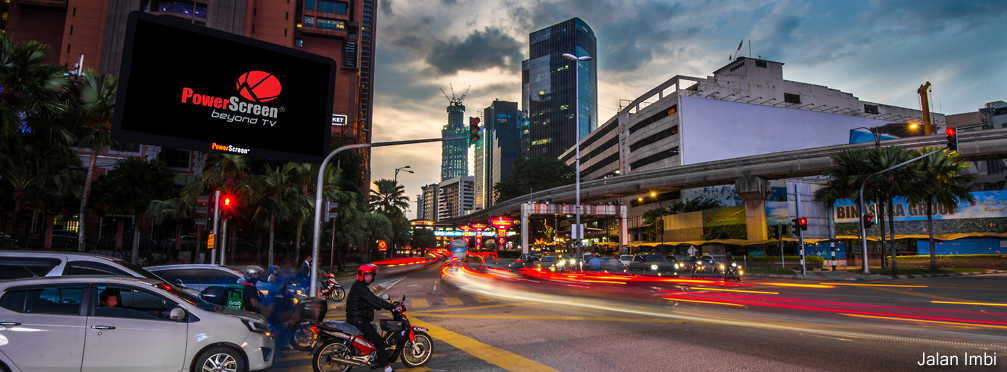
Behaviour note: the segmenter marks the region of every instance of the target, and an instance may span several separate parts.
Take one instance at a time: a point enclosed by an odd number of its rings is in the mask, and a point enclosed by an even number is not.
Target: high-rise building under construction
[[[442,142],[442,154],[441,181],[457,177],[463,177],[468,176],[468,152],[467,141],[459,140]],[[455,97],[452,88],[452,97],[447,97],[450,103],[447,108],[448,116],[448,124],[442,128],[442,138],[453,137],[464,137],[467,133],[464,120],[465,107],[462,103],[467,92],[460,97]]]

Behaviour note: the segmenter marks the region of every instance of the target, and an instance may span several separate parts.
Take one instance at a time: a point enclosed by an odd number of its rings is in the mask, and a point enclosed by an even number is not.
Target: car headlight
[[[743,275],[744,273],[744,271],[743,270],[739,270],[739,275]]]
[[[266,336],[271,337],[272,335],[269,328],[267,324],[252,320],[243,320],[242,322],[250,332],[258,333]]]
[[[679,264],[676,264],[674,265],[675,269],[679,269],[680,268]]]
[[[658,269],[658,265],[651,265],[651,270],[656,270]]]
[[[724,270],[725,266],[724,265],[720,265],[720,269],[723,270]]]
[[[732,263],[732,267],[737,267],[737,264],[736,263]]]

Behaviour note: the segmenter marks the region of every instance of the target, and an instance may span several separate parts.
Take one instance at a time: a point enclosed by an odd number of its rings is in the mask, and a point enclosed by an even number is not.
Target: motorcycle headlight
[[[675,269],[679,269],[680,265],[679,267],[679,264],[675,263],[677,264],[674,265]]]
[[[302,290],[298,289],[297,291],[296,289],[296,293],[299,295],[300,295],[304,296],[304,292]]]
[[[732,267],[737,267],[737,264],[736,263],[732,263]]]
[[[724,265],[720,265],[720,269],[722,270],[726,267]]]
[[[739,275],[743,275],[744,273],[744,271],[743,270],[739,270]]]
[[[658,269],[658,265],[651,265],[651,270],[656,270]]]

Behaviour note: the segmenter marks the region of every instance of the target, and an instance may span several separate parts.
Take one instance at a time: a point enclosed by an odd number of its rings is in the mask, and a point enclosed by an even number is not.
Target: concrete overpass
[[[607,201],[615,198],[635,196],[652,191],[663,192],[719,185],[736,184],[740,198],[746,202],[746,208],[761,209],[763,218],[761,230],[749,223],[749,239],[765,239],[764,206],[766,192],[768,188],[767,180],[785,179],[821,175],[823,171],[834,167],[831,155],[846,150],[874,147],[874,142],[854,144],[847,144],[775,153],[667,168],[628,174],[616,177],[585,182],[581,182],[581,201],[586,204]],[[532,201],[539,203],[573,203],[575,199],[575,189],[574,184],[536,192],[500,203],[490,208],[476,211],[467,216],[440,221],[444,223],[463,224],[488,221],[490,217],[505,215],[516,218],[521,217],[522,204]],[[1007,129],[958,132],[959,152],[964,159],[971,161],[998,159],[1007,157]],[[907,148],[934,147],[946,148],[946,135],[942,134],[883,141],[881,146],[899,146]]]

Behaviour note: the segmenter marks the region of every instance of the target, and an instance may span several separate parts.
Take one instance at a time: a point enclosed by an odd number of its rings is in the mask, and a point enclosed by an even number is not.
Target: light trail
[[[931,301],[932,303],[949,304],[975,305],[986,306],[1003,306],[1007,307],[1007,304],[989,303],[979,303],[963,302],[941,301]]]
[[[711,291],[715,291],[738,292],[744,293],[767,294],[772,294],[777,295],[780,293],[776,292],[751,291],[743,290],[722,289],[716,288],[691,287],[691,289],[698,290]]]
[[[828,285],[853,286],[876,287],[892,287],[913,288],[926,288],[929,286],[905,285],[893,285],[871,284],[847,283],[821,283],[819,284]]]
[[[938,321],[933,320],[917,319],[901,318],[897,317],[877,316],[853,314],[848,314],[844,313],[840,315],[855,317],[880,319],[900,321],[905,321],[929,323],[953,325],[958,326],[970,326],[992,328],[1007,329],[1007,326],[990,325],[986,324],[981,324],[962,322]]]

